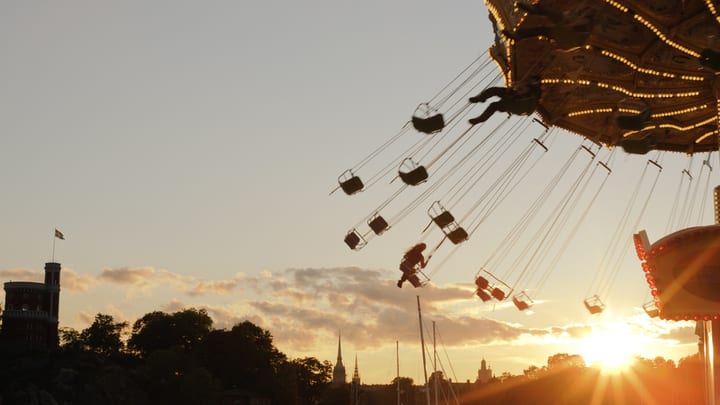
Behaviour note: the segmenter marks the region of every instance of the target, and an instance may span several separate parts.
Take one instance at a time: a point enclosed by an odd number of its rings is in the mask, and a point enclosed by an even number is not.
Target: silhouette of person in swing
[[[592,31],[594,22],[593,8],[583,7],[582,1],[578,3],[579,8],[570,9],[563,12],[546,8],[540,4],[527,4],[519,1],[516,6],[529,14],[543,16],[547,18],[551,23],[547,25],[528,28],[520,28],[515,31],[505,30],[502,31],[503,35],[517,41],[526,38],[542,36],[552,39],[557,44],[560,49],[567,50],[579,47],[585,45]]]
[[[426,248],[426,244],[421,242],[413,246],[405,252],[399,267],[403,274],[397,284],[397,288],[402,288],[403,283],[416,273],[417,271],[416,267],[424,268],[427,264],[422,253]]]
[[[479,94],[469,99],[469,102],[473,103],[484,102],[490,97],[497,96],[500,100],[491,103],[480,116],[470,119],[468,122],[472,125],[484,122],[488,119],[496,112],[506,112],[519,115],[528,115],[533,113],[538,105],[541,93],[541,84],[539,78],[534,77],[530,80],[519,83],[511,88],[501,87],[490,87],[484,90]]]

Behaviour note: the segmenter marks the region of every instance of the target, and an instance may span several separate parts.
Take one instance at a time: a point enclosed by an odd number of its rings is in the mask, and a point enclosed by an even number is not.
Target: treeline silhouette
[[[276,348],[269,332],[248,321],[241,322],[228,329],[214,329],[212,320],[205,310],[191,308],[172,313],[156,311],[148,313],[133,323],[118,322],[110,315],[98,313],[89,327],[80,331],[69,328],[60,328],[60,347],[51,349],[15,342],[0,341],[0,405],[108,404],[131,404],[338,405],[351,403],[350,384],[332,385],[332,363],[311,357],[291,359]],[[636,358],[632,366],[619,374],[604,374],[597,368],[587,367],[581,356],[563,353],[550,356],[545,366],[529,366],[520,376],[505,372],[486,383],[448,381],[441,372],[431,374],[429,386],[431,397],[435,397],[435,386],[443,403],[455,403],[454,398],[464,405],[537,404],[583,405],[588,404],[698,404],[704,401],[704,372],[702,360],[697,354],[684,358],[677,363],[660,357],[653,359]],[[394,405],[399,397],[403,405],[425,404],[424,386],[416,386],[409,377],[400,377],[399,392],[396,378],[385,385],[363,385],[355,396],[360,405]]]
[[[0,404],[94,404],[323,404],[346,404],[350,396],[347,387],[331,387],[332,364],[313,357],[290,359],[275,347],[270,333],[248,321],[239,323],[228,329],[212,329],[213,322],[205,310],[192,308],[172,313],[156,311],[145,314],[131,326],[125,322],[118,322],[110,315],[98,313],[89,327],[80,331],[69,328],[60,328],[60,347],[51,349],[14,342],[0,342]]]

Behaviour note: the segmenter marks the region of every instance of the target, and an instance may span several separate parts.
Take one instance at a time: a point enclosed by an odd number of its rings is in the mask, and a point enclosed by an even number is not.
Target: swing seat
[[[373,231],[376,235],[380,235],[385,232],[389,228],[389,224],[387,222],[383,217],[379,215],[375,215],[372,219],[368,221],[368,225]]]
[[[528,302],[524,301],[521,300],[516,297],[513,297],[513,302],[516,307],[521,311],[523,311],[529,309],[530,305]]]
[[[411,171],[405,172],[399,171],[399,176],[402,180],[406,184],[414,186],[426,181],[428,177],[428,173],[424,166],[418,166]]]
[[[513,302],[516,307],[521,311],[529,309],[535,302],[527,295],[525,291],[523,291],[513,296]]]
[[[660,313],[659,309],[654,301],[650,301],[650,302],[643,304],[643,308],[647,315],[653,318],[659,317]]]
[[[484,302],[491,300],[491,296],[483,289],[479,289],[476,291],[476,295]]]
[[[409,281],[413,287],[418,288],[423,286],[423,284],[417,275],[418,274],[412,274],[407,277],[407,281]]]
[[[347,195],[351,195],[356,193],[360,191],[364,188],[364,184],[359,177],[354,175],[350,170],[346,170],[338,179],[339,184],[342,189]]]
[[[420,132],[427,134],[432,134],[440,131],[444,128],[445,124],[443,115],[439,113],[425,118],[413,116],[411,120],[414,128]]]
[[[457,228],[450,232],[446,234],[448,238],[449,239],[450,239],[452,243],[456,245],[461,243],[468,239],[468,233],[461,227],[457,227]]]
[[[500,301],[504,300],[506,296],[505,292],[499,288],[495,287],[491,292],[491,295],[495,298]]]
[[[485,289],[488,287],[489,283],[487,279],[481,276],[478,276],[475,281],[476,286],[480,289]]]
[[[353,250],[359,250],[367,244],[366,240],[354,229],[349,232],[345,235],[344,242]]]
[[[598,314],[603,312],[605,307],[600,298],[596,295],[591,297],[584,300],[584,304],[587,310],[592,314]]]
[[[450,224],[455,221],[455,219],[453,215],[448,211],[445,211],[440,214],[432,218],[432,219],[441,229],[444,228]]]

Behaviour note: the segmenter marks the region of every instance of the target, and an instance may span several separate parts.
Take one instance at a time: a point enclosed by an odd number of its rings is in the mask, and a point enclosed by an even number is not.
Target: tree
[[[203,341],[201,351],[201,361],[210,372],[219,379],[224,388],[241,388],[262,394],[271,395],[275,393],[275,385],[280,367],[286,360],[285,355],[277,350],[273,344],[271,334],[248,321],[246,321],[234,326],[230,331],[224,330],[212,330]]]
[[[399,380],[399,384],[401,403],[410,405],[415,403],[415,388],[413,385],[413,379],[408,377],[397,377],[392,380],[391,384],[391,388],[396,389],[398,388],[398,378]]]
[[[129,349],[140,354],[144,358],[157,350],[176,347],[185,352],[190,352],[197,347],[204,338],[211,332],[212,320],[204,309],[190,308],[170,314],[160,311],[156,311],[146,314],[133,324],[131,336],[128,342]]]
[[[83,340],[80,332],[72,328],[68,327],[60,327],[58,331],[61,350],[66,351],[71,351],[73,352],[82,350],[83,346]]]
[[[326,390],[330,384],[332,377],[332,365],[327,361],[321,362],[317,359],[313,357],[305,357],[307,358],[296,359],[286,362],[280,367],[279,376],[279,386],[283,388],[285,392],[281,393],[281,398],[275,398],[280,400],[284,403],[302,403],[313,404],[319,402]],[[347,396],[342,399],[347,400]]]
[[[128,322],[115,322],[114,318],[110,315],[99,313],[95,316],[94,322],[80,333],[80,337],[82,341],[90,350],[106,355],[115,354],[119,352],[124,348],[124,344],[121,338],[121,333],[128,326]]]
[[[554,355],[549,357],[548,356],[547,365],[548,370],[568,368],[575,368],[582,369],[586,367],[585,360],[579,355],[574,354],[572,355],[565,353],[558,353]]]

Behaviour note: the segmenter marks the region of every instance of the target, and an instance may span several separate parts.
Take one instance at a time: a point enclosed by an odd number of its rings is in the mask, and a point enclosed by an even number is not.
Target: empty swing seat
[[[442,114],[436,114],[431,116],[423,118],[421,117],[413,116],[411,120],[414,128],[420,132],[428,134],[432,134],[437,132],[443,129],[445,125],[444,118]]]
[[[599,297],[596,295],[585,300],[584,299],[584,304],[587,310],[592,314],[598,314],[603,312],[605,307],[603,303],[601,302]]]
[[[453,215],[448,211],[443,211],[442,213],[432,218],[432,219],[440,228],[444,228],[450,224],[455,221],[455,219]]]
[[[353,230],[347,233],[344,239],[344,241],[350,248],[354,250],[358,250],[365,246],[367,242],[365,240],[357,231],[353,229]]]
[[[504,291],[503,291],[499,288],[496,287],[495,289],[494,287],[491,293],[493,297],[500,301],[504,300],[506,295]]]
[[[486,302],[490,300],[491,298],[490,294],[489,294],[483,289],[480,289],[476,290],[476,295],[484,302]]]
[[[485,289],[488,287],[489,283],[487,279],[481,276],[478,276],[475,281],[476,286],[480,289]]]
[[[360,191],[365,187],[362,181],[359,177],[354,175],[350,170],[346,170],[338,179],[341,188],[347,195],[351,195]]]
[[[418,166],[411,171],[405,172],[399,171],[399,176],[405,184],[412,185],[412,186],[417,185],[427,180],[428,176],[428,173],[424,166]]]
[[[380,235],[389,228],[389,225],[385,219],[381,215],[377,215],[367,222],[369,226],[376,235]]]
[[[517,297],[513,297],[513,302],[516,307],[521,311],[523,311],[529,309],[530,305],[528,302],[521,300]]]
[[[659,309],[654,301],[651,301],[643,305],[643,308],[647,315],[653,318],[659,317],[660,313]]]
[[[453,244],[458,244],[463,242],[468,239],[468,235],[466,231],[461,227],[459,227],[446,234]]]

